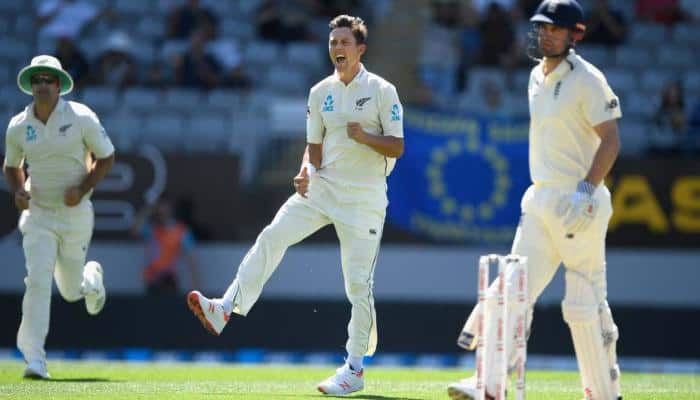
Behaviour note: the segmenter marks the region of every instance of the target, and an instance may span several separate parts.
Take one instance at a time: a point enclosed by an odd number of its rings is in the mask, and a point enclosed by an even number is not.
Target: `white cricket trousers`
[[[94,220],[92,205],[89,200],[85,200],[73,208],[60,207],[55,209],[41,208],[30,203],[30,208],[22,212],[19,223],[19,229],[23,236],[23,247],[26,263],[27,276],[23,279],[26,287],[22,305],[22,318],[17,337],[17,345],[27,362],[45,359],[45,341],[49,328],[52,281],[54,277],[61,296],[69,302],[74,302],[82,298],[81,288],[83,281],[83,270],[87,251],[92,235]]]
[[[541,293],[551,281],[559,266],[563,262],[568,272],[573,271],[583,276],[592,286],[600,303],[607,299],[605,249],[605,239],[609,220],[612,214],[612,208],[609,190],[603,185],[599,186],[593,196],[599,203],[598,210],[592,224],[583,232],[579,232],[568,238],[563,225],[563,218],[556,215],[556,205],[561,197],[572,194],[575,188],[562,189],[551,187],[540,187],[533,185],[528,188],[521,201],[522,214],[512,247],[512,253],[528,257],[528,290],[530,305],[534,305]]]
[[[295,193],[282,206],[271,223],[263,230],[239,266],[236,277],[224,295],[224,301],[233,306],[233,312],[245,316],[257,301],[265,284],[279,264],[288,247],[299,242],[326,225],[333,223],[340,243],[342,269],[346,295],[351,304],[351,316],[348,327],[348,340],[345,347],[350,356],[372,355],[376,349],[377,337],[377,325],[373,294],[373,276],[379,250],[386,206],[386,187],[374,189],[352,189],[330,182],[318,176],[313,176],[307,198]]]

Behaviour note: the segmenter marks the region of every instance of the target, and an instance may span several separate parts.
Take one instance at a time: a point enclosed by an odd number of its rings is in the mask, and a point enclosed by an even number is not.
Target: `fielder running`
[[[114,147],[94,112],[85,105],[59,98],[73,90],[73,80],[56,58],[43,54],[32,59],[31,64],[20,71],[17,78],[20,89],[35,98],[33,102],[11,119],[6,134],[6,151],[3,170],[6,179],[14,195],[16,205],[21,212],[19,228],[23,236],[23,248],[26,261],[27,276],[24,280],[26,287],[22,305],[22,318],[17,338],[18,347],[27,363],[24,376],[28,378],[49,379],[44,347],[49,325],[52,277],[54,277],[61,296],[70,303],[84,298],[88,314],[95,315],[102,310],[106,297],[101,266],[96,261],[84,262],[92,234],[94,219],[92,205],[89,199],[93,188],[108,172],[114,161]],[[25,159],[28,164],[29,177],[26,181],[22,166]],[[90,152],[96,157],[94,164]]]
[[[529,155],[532,184],[525,193],[521,201],[522,214],[511,252],[528,258],[528,286],[530,310],[563,261],[565,268],[566,293],[562,305],[563,316],[570,329],[579,367],[585,400],[612,400],[620,398],[620,371],[617,363],[616,344],[619,335],[607,302],[605,250],[605,237],[612,210],[609,190],[601,183],[614,163],[620,146],[616,120],[621,117],[619,100],[610,88],[602,72],[574,52],[573,47],[584,36],[583,11],[575,0],[544,0],[531,20],[541,59],[531,72],[528,89],[529,108],[531,117]],[[489,399],[495,392],[495,364],[494,338],[486,337],[484,378]],[[476,399],[474,377],[449,385],[448,393],[452,399]],[[476,314],[473,310],[457,343],[473,351],[476,344]],[[496,318],[488,318],[494,311],[496,286],[495,282],[489,289],[486,301],[486,332],[497,332],[488,324],[496,324]],[[512,367],[514,349],[513,312],[509,312],[505,337]],[[515,287],[512,274],[506,273],[506,288],[512,292]]]
[[[363,389],[363,356],[374,354],[377,340],[377,326],[372,289],[374,270],[376,264],[387,204],[386,179],[404,148],[402,109],[395,87],[380,77],[366,70],[360,60],[366,49],[367,28],[361,18],[341,15],[330,21],[329,54],[336,71],[310,89],[307,116],[307,145],[300,171],[293,181],[296,192],[280,209],[271,224],[264,229],[240,265],[235,279],[221,299],[208,299],[195,290],[188,295],[188,305],[211,333],[220,334],[232,312],[245,316],[259,297],[263,287],[280,262],[287,248],[309,236],[325,225],[334,224],[340,242],[342,267],[346,294],[352,306],[351,317],[348,327],[347,362],[332,376],[318,385],[318,390],[326,394],[343,395]]]

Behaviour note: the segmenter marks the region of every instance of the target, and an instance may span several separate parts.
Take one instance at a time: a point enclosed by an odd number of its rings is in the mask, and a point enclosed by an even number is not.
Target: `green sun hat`
[[[30,65],[27,66],[20,70],[17,76],[17,82],[21,91],[29,95],[33,95],[30,80],[33,74],[44,72],[51,73],[59,77],[60,84],[60,95],[64,95],[70,93],[73,88],[73,81],[69,73],[62,69],[60,61],[55,57],[47,55],[40,55],[32,58]]]

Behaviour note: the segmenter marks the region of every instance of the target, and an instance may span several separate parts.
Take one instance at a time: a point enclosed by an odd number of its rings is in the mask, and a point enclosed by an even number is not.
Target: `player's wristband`
[[[592,196],[596,188],[594,185],[584,180],[583,180],[578,183],[577,188],[577,192],[589,194],[587,195]]]

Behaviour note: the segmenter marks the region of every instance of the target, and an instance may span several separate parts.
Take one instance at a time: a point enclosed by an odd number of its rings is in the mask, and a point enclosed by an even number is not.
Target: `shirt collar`
[[[49,117],[49,120],[52,116],[62,114],[65,109],[67,102],[63,98],[59,97],[58,101],[54,109]],[[38,121],[35,115],[34,110],[34,102],[32,101],[25,109],[27,115],[33,120]]]
[[[361,84],[363,82],[367,79],[367,72],[363,64],[361,62],[360,64],[360,68],[358,72],[353,79],[346,87],[350,87],[357,84]],[[343,83],[340,79],[339,75],[337,71],[334,71],[334,72],[333,76],[335,81],[342,84]]]
[[[547,76],[544,78],[551,79],[558,79],[576,68],[579,63],[578,57],[574,50],[570,48],[569,53],[559,65]],[[541,62],[540,68],[542,71],[543,62]]]

